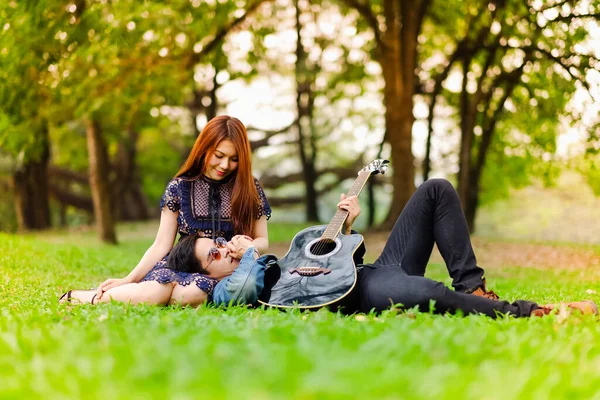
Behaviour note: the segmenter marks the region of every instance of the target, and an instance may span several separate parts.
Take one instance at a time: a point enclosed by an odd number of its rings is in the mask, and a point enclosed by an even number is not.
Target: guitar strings
[[[370,176],[372,171],[359,171],[359,179],[356,180],[348,192],[348,194],[353,193],[360,193],[361,189],[364,185]],[[314,254],[319,255],[324,255],[329,243],[328,238],[324,238],[322,235],[319,241],[313,248]],[[344,219],[348,216],[349,212],[345,211]],[[335,245],[335,237],[337,234],[331,239]],[[361,176],[364,172],[368,172],[365,176]],[[328,227],[332,224],[330,223],[325,230],[326,233]],[[364,178],[362,183],[360,178]]]

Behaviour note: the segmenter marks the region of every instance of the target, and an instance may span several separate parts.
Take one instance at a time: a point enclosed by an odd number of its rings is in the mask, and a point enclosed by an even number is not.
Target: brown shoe
[[[537,316],[539,317],[550,314],[555,309],[561,310],[562,309],[567,310],[569,314],[576,312],[585,315],[598,315],[599,313],[598,306],[592,301],[586,300],[586,301],[563,303],[542,305],[537,310],[532,311],[531,316]]]
[[[475,289],[466,293],[494,300],[499,300],[499,296],[494,292],[486,289],[486,282],[485,278],[482,279],[483,283],[483,284]]]

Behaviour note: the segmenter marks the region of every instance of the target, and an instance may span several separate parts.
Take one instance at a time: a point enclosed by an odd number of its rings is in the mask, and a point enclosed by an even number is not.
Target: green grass
[[[120,247],[97,244],[92,233],[52,233],[22,236],[0,234],[0,398],[171,399],[215,398],[220,399],[317,399],[326,398],[497,399],[600,398],[600,323],[593,318],[490,319],[482,316],[454,317],[411,312],[345,317],[324,310],[308,313],[239,308],[224,310],[208,307],[196,309],[166,308],[112,304],[97,306],[58,306],[57,297],[68,288],[94,286],[107,277],[121,277],[134,266],[155,234],[142,224],[122,231]],[[542,270],[509,266],[488,271],[488,283],[506,299],[528,298],[546,302],[590,298],[599,302],[600,292],[600,274],[595,271]],[[276,238],[291,238],[298,226],[269,227]],[[432,265],[428,276],[448,282],[443,265]]]

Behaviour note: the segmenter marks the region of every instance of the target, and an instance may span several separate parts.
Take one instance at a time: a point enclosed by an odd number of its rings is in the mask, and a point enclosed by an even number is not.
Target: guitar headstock
[[[362,172],[367,171],[373,174],[377,174],[379,173],[384,174],[386,171],[388,167],[389,161],[384,159],[376,159],[364,167],[358,172]]]

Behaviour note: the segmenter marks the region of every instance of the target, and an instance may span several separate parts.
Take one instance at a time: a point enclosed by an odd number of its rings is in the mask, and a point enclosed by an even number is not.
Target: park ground
[[[108,276],[122,276],[129,271],[152,240],[157,224],[147,223],[119,226],[120,246],[99,245],[94,232],[86,229],[19,235],[0,234],[0,399],[42,398],[47,399],[319,399],[323,398],[426,399],[515,399],[600,398],[600,322],[596,317],[558,315],[530,319],[446,316],[391,310],[380,315],[343,316],[324,310],[306,313],[237,307],[226,310],[209,307],[189,309],[109,304],[96,307],[57,305],[58,296],[71,287],[93,287]],[[576,222],[569,221],[559,229],[567,238],[556,236],[555,219],[534,215],[538,223],[529,230],[531,237],[519,236],[524,218],[508,214],[508,205],[499,205],[481,221],[503,214],[510,232],[503,236],[483,227],[473,242],[480,265],[486,268],[489,286],[507,300],[532,299],[542,303],[590,299],[600,302],[600,248],[592,234],[577,242],[566,240],[580,231],[568,232]],[[274,253],[284,255],[289,240],[300,226],[273,222],[271,232]],[[449,283],[441,257],[435,252],[427,276]],[[369,259],[373,259],[385,241],[385,233],[366,234]],[[535,212],[553,215],[557,212],[537,206]]]

